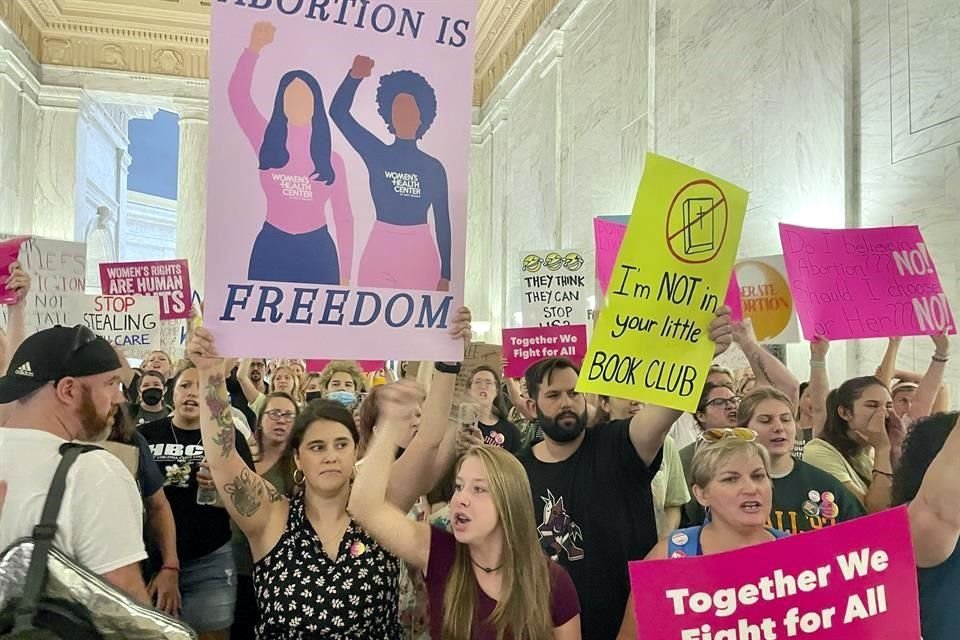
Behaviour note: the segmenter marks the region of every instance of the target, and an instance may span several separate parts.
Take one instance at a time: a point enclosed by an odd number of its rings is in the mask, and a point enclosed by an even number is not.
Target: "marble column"
[[[206,217],[206,176],[208,133],[207,110],[205,105],[180,108],[180,122],[177,205],[177,234],[176,238],[177,256],[188,260],[192,287],[203,296]]]
[[[21,147],[26,154],[35,153],[36,160],[32,171],[27,167],[21,168],[23,178],[32,183],[32,205],[28,231],[36,235],[59,240],[75,240],[79,188],[78,159],[82,150],[78,134],[81,110],[87,98],[82,90],[63,87],[44,87],[38,98],[39,137],[35,145]]]
[[[18,156],[20,136],[20,81],[15,70],[7,64],[0,64],[0,139],[3,143],[0,147],[0,232],[11,233],[19,233],[19,222],[17,192],[19,177],[19,160]]]

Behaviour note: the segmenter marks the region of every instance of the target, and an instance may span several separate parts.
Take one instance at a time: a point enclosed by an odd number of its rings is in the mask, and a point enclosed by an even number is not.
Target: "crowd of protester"
[[[810,379],[801,383],[788,367],[759,344],[748,321],[734,323],[724,307],[708,328],[718,356],[735,341],[751,366],[740,372],[712,366],[693,414],[610,396],[588,396],[576,391],[579,367],[565,358],[542,359],[517,380],[486,364],[466,371],[459,362],[420,363],[417,377],[405,375],[412,364],[365,373],[356,362],[335,361],[314,372],[301,360],[222,358],[212,335],[200,326],[191,330],[183,359],[152,352],[135,369],[124,355],[83,327],[59,327],[24,336],[23,301],[31,281],[16,263],[6,283],[21,301],[11,306],[0,362],[7,372],[0,380],[0,549],[32,533],[64,442],[94,442],[104,449],[82,455],[71,472],[56,538],[58,548],[129,596],[184,621],[204,639],[577,639],[637,638],[638,630],[657,621],[635,616],[627,570],[628,562],[714,554],[818,530],[899,505],[908,505],[918,573],[924,639],[956,638],[951,612],[960,602],[960,430],[943,381],[950,345],[946,336],[932,336],[930,366],[920,374],[895,369],[900,339],[893,336],[876,373],[831,384],[826,373],[827,340],[810,343]],[[470,311],[459,309],[444,340],[471,342]]]

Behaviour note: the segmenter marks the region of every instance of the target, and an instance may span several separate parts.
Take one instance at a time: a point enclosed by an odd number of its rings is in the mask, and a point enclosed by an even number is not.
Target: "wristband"
[[[874,475],[878,474],[884,476],[888,478],[893,479],[893,474],[891,473],[885,472],[880,470],[874,469],[873,472]]]
[[[810,368],[815,369],[826,369],[826,361],[821,361],[811,360],[809,364],[810,364]]]
[[[434,365],[435,370],[441,373],[452,374],[456,375],[460,373],[462,368],[462,363],[453,363],[435,362]]]
[[[940,363],[945,363],[949,361],[949,354],[943,354],[943,355],[935,353],[932,357],[932,361]]]
[[[166,570],[173,571],[179,574],[181,570],[179,566],[167,565],[163,565],[160,570],[161,571]]]

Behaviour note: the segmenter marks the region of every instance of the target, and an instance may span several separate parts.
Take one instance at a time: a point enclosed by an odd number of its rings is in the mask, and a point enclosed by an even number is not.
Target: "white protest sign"
[[[64,294],[82,294],[85,290],[86,260],[86,247],[84,243],[54,240],[33,236],[20,247],[19,260],[32,281],[26,304],[26,335],[57,325],[69,325],[63,306]],[[7,307],[0,308],[0,322],[7,327]],[[0,238],[13,237],[8,234],[0,234]]]
[[[120,296],[73,295],[64,297],[64,310],[69,320],[69,324],[83,324],[107,340],[130,358],[143,358],[154,350],[161,349],[161,327],[159,319],[159,299],[155,297],[141,296]]]
[[[594,269],[593,252],[583,249],[567,249],[563,250],[534,250],[521,252],[518,261],[521,290],[521,311],[524,327],[545,326],[565,326],[588,323],[590,316],[589,297],[593,292]]]

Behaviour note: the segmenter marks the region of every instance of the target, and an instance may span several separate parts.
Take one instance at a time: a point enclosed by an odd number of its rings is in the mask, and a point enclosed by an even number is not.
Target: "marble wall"
[[[898,223],[919,224],[929,240],[951,299],[960,311],[958,260],[960,173],[960,5],[950,0],[562,0],[475,119],[472,171],[467,299],[478,319],[490,321],[492,339],[519,308],[516,285],[505,268],[522,249],[562,244],[573,247],[591,242],[591,220],[594,215],[629,212],[647,150],[676,158],[740,184],[751,192],[740,257],[779,253],[778,221],[833,227]],[[833,380],[875,369],[885,341],[835,344],[829,358]],[[900,365],[923,370],[929,360],[929,339],[905,341]],[[799,344],[788,349],[788,360],[799,375],[806,376],[807,348]],[[956,374],[949,380],[960,394]]]

